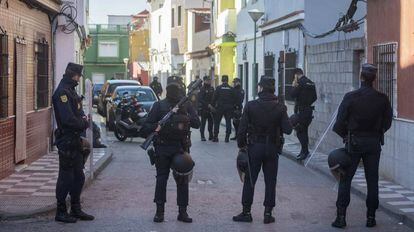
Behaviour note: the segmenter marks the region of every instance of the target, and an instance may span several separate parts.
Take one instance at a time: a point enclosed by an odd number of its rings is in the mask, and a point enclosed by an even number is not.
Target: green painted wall
[[[105,74],[106,81],[114,77],[117,72],[120,79],[124,77],[119,73],[125,73],[125,69],[124,58],[129,58],[129,34],[127,26],[119,25],[89,25],[89,29],[90,35],[92,39],[92,43],[90,47],[86,50],[84,62],[85,68],[85,78],[91,78],[93,73],[101,73]],[[99,57],[99,43],[103,41],[118,43],[118,55],[113,57]]]

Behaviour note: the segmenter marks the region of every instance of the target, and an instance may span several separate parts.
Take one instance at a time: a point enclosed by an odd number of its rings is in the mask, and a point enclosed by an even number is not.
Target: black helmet
[[[289,121],[291,124],[293,128],[295,128],[299,125],[300,121],[300,119],[299,114],[294,114],[289,117]]]
[[[346,171],[346,170],[351,164],[351,159],[345,148],[341,148],[333,150],[329,153],[328,158],[328,163],[330,170],[336,179],[339,180],[341,176],[345,175]]]
[[[187,183],[191,181],[193,172],[193,168],[195,164],[191,157],[188,153],[183,153],[185,154],[176,154],[173,158],[171,168],[173,171],[173,175],[177,183],[182,182],[183,182]]]
[[[167,78],[167,84],[166,88],[167,92],[166,94],[167,98],[173,101],[174,102],[178,102],[185,94],[185,85],[183,90],[183,84],[180,77],[176,76],[171,76]]]
[[[238,153],[237,160],[237,168],[239,175],[241,181],[244,182],[246,174],[247,173],[248,173],[250,167],[249,166],[249,157],[247,151],[244,149],[240,149]]]
[[[210,77],[206,75],[206,76],[203,77],[204,82],[205,81],[207,80],[211,80],[211,78]]]

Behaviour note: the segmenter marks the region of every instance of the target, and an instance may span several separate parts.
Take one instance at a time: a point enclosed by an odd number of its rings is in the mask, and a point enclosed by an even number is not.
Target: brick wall
[[[15,129],[15,108],[21,107],[15,103],[15,84],[14,61],[15,37],[24,38],[26,42],[26,65],[27,69],[26,76],[26,93],[27,127],[27,159],[25,163],[31,162],[48,152],[47,139],[50,135],[51,126],[51,112],[50,107],[43,109],[37,110],[35,106],[36,98],[36,93],[35,89],[36,83],[36,73],[35,44],[40,38],[45,38],[48,43],[52,45],[50,21],[47,14],[41,11],[29,7],[21,1],[14,0],[7,3],[2,0],[0,4],[0,26],[7,31],[8,36],[9,72],[8,91],[9,95],[8,106],[8,118],[0,120],[0,179],[9,173],[14,169]],[[52,84],[52,75],[51,62],[49,61],[49,71],[50,75],[49,84],[49,97],[51,96]],[[58,5],[54,1],[48,0],[41,0],[53,9],[58,9]],[[51,49],[49,49],[49,60],[51,59]]]
[[[14,118],[10,118],[5,120],[0,120],[0,175],[0,179],[4,178],[5,177],[11,173],[14,169],[14,150],[15,146],[14,139],[14,129],[15,127],[14,122]]]
[[[311,125],[310,134],[311,143],[316,143],[331,121],[334,113],[342,100],[345,93],[351,91],[355,80],[358,80],[359,67],[354,67],[355,57],[354,51],[364,50],[365,45],[364,38],[328,43],[307,47],[307,59],[306,57],[307,76],[314,81],[317,87],[318,97],[315,107],[314,119]],[[342,145],[342,140],[330,130],[319,149],[325,152],[329,151]]]

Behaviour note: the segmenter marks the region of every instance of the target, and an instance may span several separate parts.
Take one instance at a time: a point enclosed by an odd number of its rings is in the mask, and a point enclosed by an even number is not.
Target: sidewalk
[[[22,170],[0,180],[0,220],[9,219],[15,219],[24,218],[47,212],[56,208],[55,190],[58,173],[58,156],[56,152],[45,155]],[[110,149],[107,151],[104,149],[94,149],[93,160],[95,175],[99,173],[109,162],[112,156]],[[92,180],[90,176],[88,161],[85,166],[86,186],[90,184]]]
[[[380,208],[386,212],[398,218],[402,222],[414,229],[414,191],[407,189],[402,186],[380,177],[379,188]],[[309,163],[308,167],[321,173],[335,181],[334,177],[331,175],[327,161],[328,154],[317,152]],[[352,185],[352,191],[364,198],[366,197],[366,183],[363,166],[360,166],[355,174]],[[296,161],[296,156],[300,151],[300,145],[297,139],[292,135],[290,136],[286,136],[286,142],[284,148],[284,156],[292,160]],[[299,162],[303,165],[304,165],[304,162]]]

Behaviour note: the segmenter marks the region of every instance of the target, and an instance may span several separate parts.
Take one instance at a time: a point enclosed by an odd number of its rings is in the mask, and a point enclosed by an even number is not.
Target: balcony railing
[[[120,25],[102,24],[89,24],[88,26],[89,28],[89,32],[92,33],[97,33],[116,34],[127,34],[128,32],[128,26],[126,25]]]

